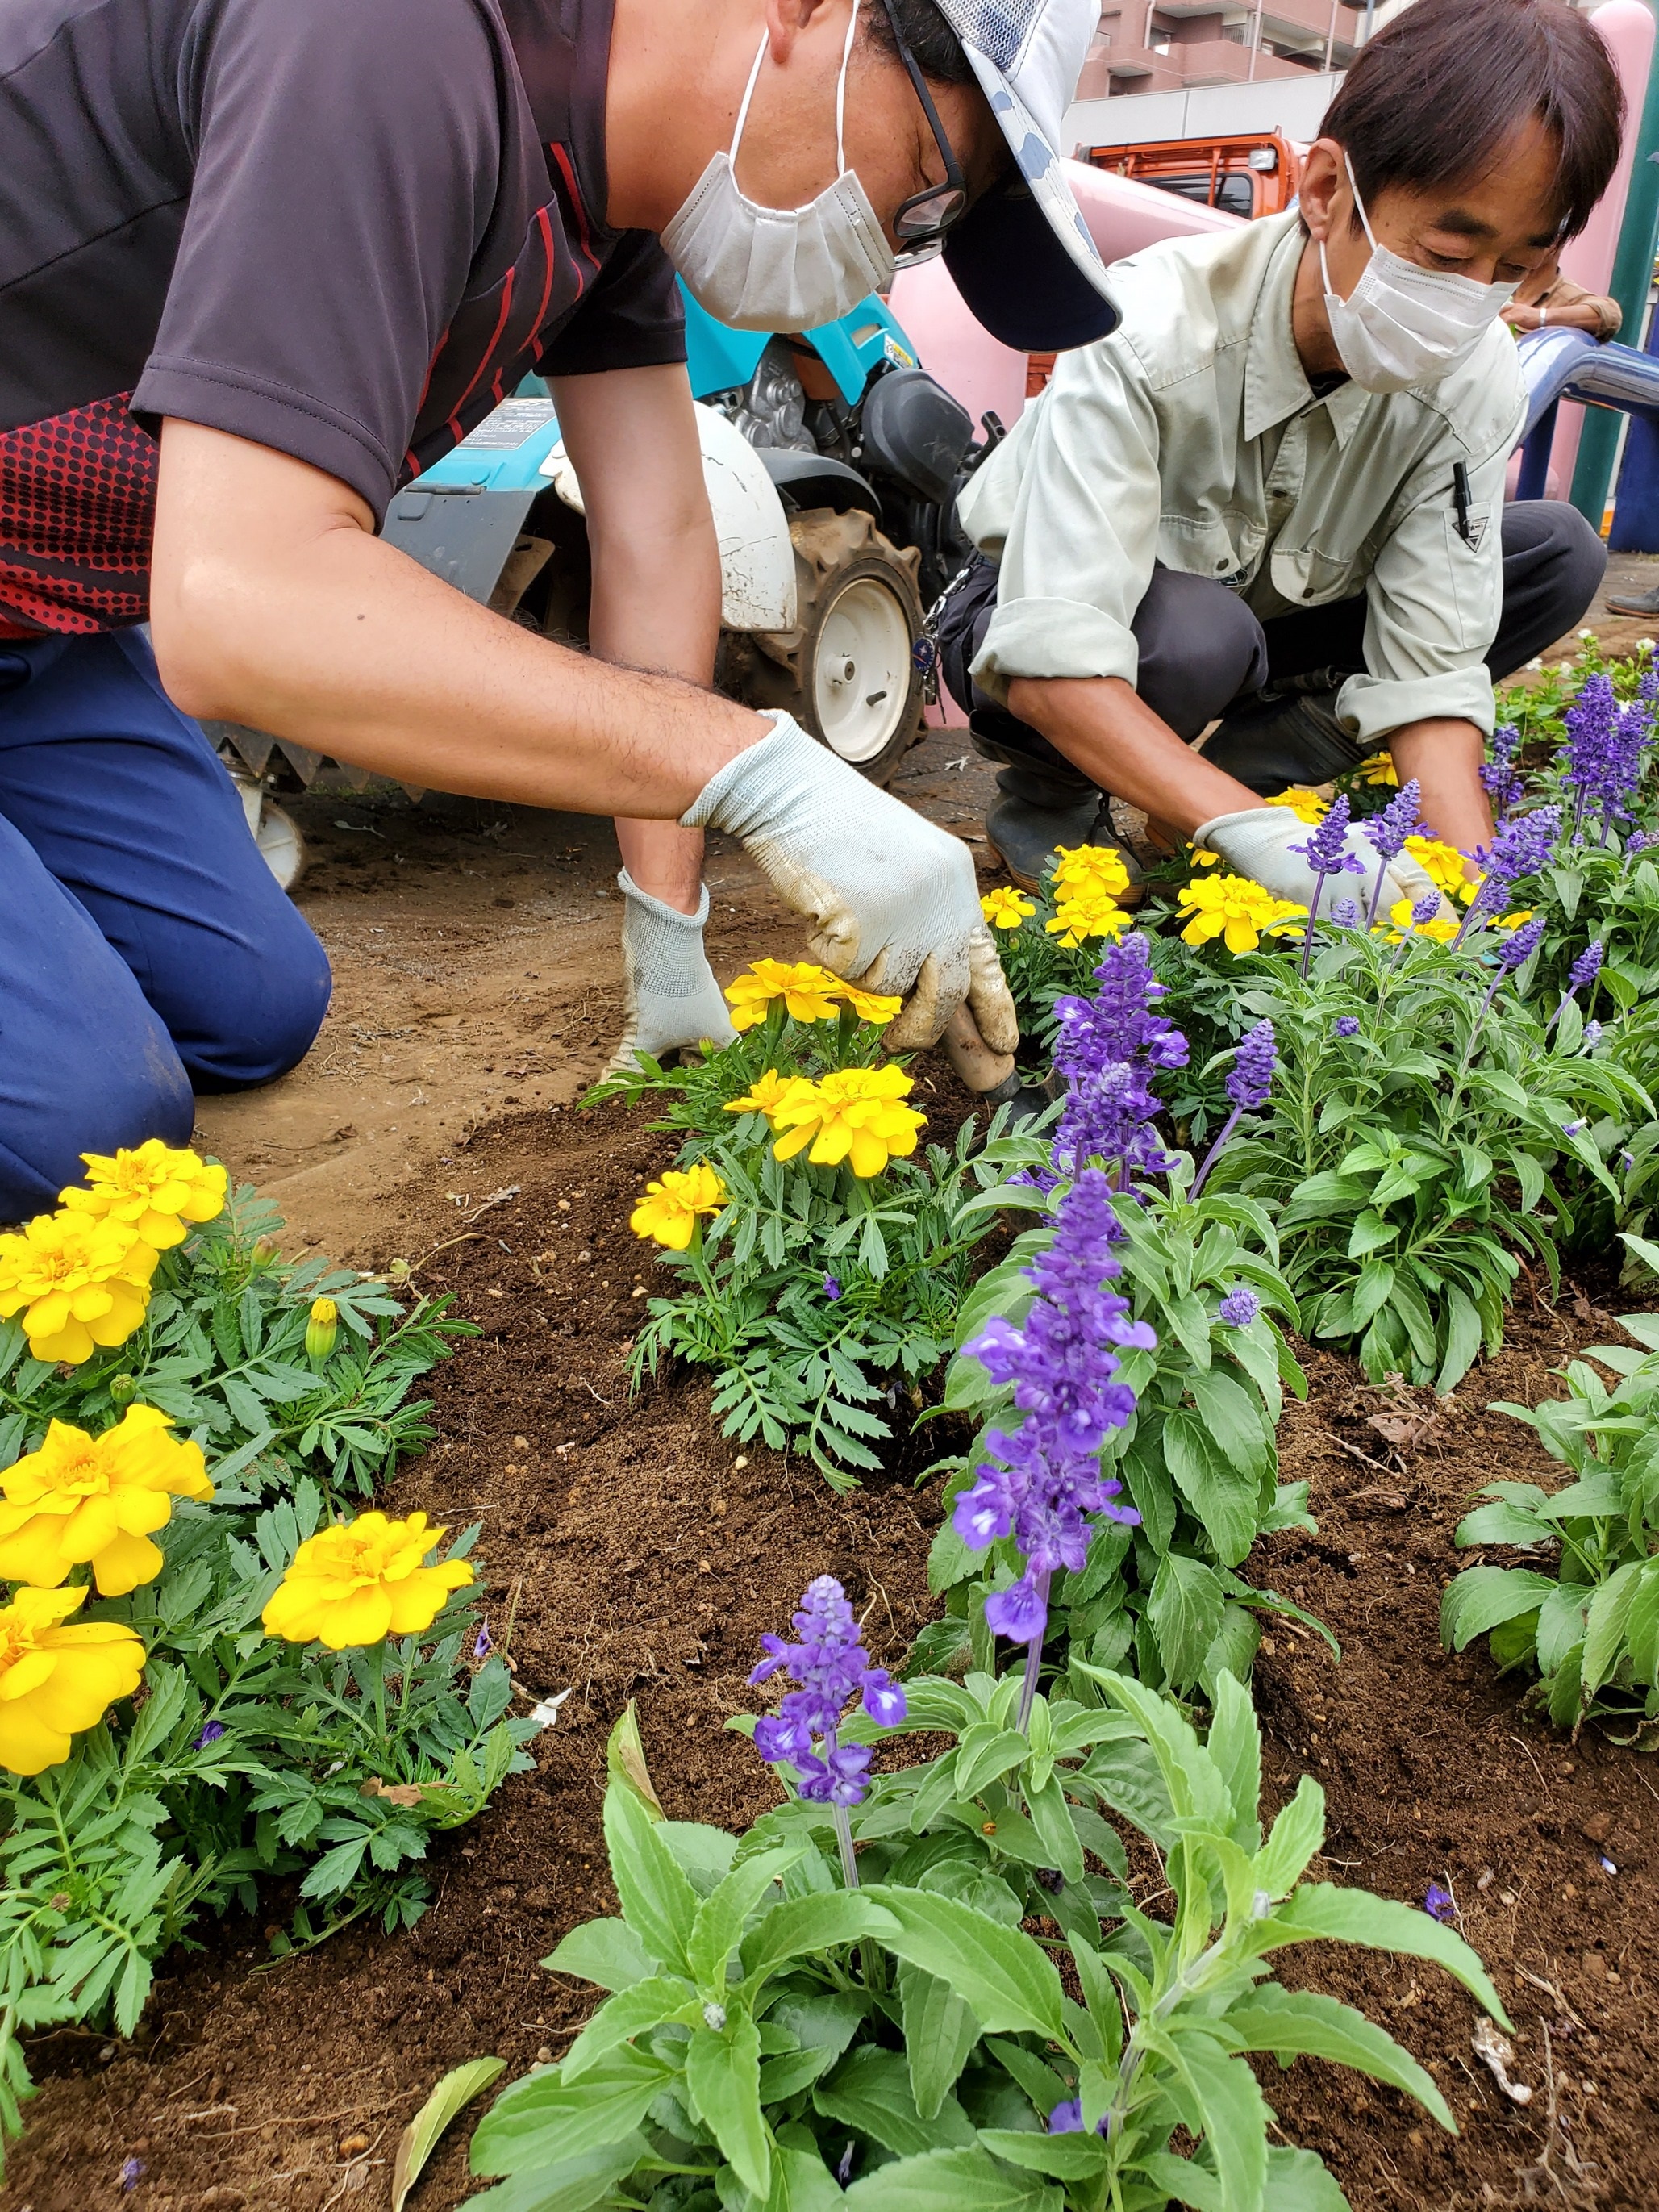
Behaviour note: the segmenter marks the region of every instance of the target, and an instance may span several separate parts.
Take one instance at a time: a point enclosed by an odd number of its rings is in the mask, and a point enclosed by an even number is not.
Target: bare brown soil
[[[404,1937],[352,1928],[323,1950],[268,1967],[258,1926],[206,1929],[202,1954],[170,1962],[134,2045],[64,2035],[35,2048],[43,2092],[9,2172],[9,2203],[60,2212],[114,2198],[124,2160],[143,2160],[134,2212],[386,2205],[397,2134],[439,2074],[466,2057],[495,2051],[516,2071],[563,2048],[586,2002],[537,1964],[570,1924],[612,1906],[599,1823],[606,1729],[635,1698],[654,1778],[672,1814],[739,1825],[772,1799],[768,1775],[723,1722],[751,1705],[744,1682],[762,1631],[781,1625],[806,1579],[827,1570],[846,1582],[884,1658],[900,1655],[929,1611],[924,1567],[938,1492],[890,1476],[838,1501],[811,1471],[714,1434],[702,1383],[676,1378],[629,1402],[622,1370],[648,1264],[624,1219],[640,1178],[665,1163],[666,1140],[614,1109],[514,1116],[451,1156],[465,1209],[439,1196],[407,1218],[405,1243],[451,1241],[422,1271],[485,1330],[436,1380],[440,1440],[398,1483],[398,1505],[483,1526],[493,1627],[527,1694],[572,1691],[556,1726],[537,1741],[538,1771],[510,1782],[491,1814],[434,1848],[435,1907]],[[1364,2005],[1435,2070],[1464,2130],[1454,2142],[1395,2094],[1306,2061],[1269,2088],[1285,2136],[1326,2155],[1359,2212],[1533,2203],[1639,2208],[1659,2201],[1651,2022],[1656,1955],[1656,1794],[1646,1759],[1589,1735],[1575,1747],[1523,1717],[1481,1654],[1443,1657],[1435,1628],[1455,1518],[1480,1482],[1538,1465],[1528,1433],[1483,1409],[1491,1398],[1548,1395],[1552,1365],[1610,1327],[1571,1308],[1522,1314],[1508,1350],[1398,1446],[1370,1424],[1390,1408],[1340,1360],[1314,1354],[1312,1404],[1291,1410],[1283,1434],[1287,1473],[1310,1480],[1321,1534],[1264,1546],[1259,1579],[1290,1590],[1332,1626],[1344,1649],[1340,1668],[1316,1640],[1277,1632],[1256,1675],[1274,1797],[1311,1771],[1329,1792],[1333,1825],[1321,1874],[1419,1903],[1431,1879],[1449,1885],[1518,2026],[1516,2073],[1535,2093],[1524,2111],[1506,2103],[1471,2048],[1472,2003],[1437,1971],[1353,1954],[1297,1954],[1290,1974]],[[465,2190],[463,2127],[422,2185],[416,2212],[453,2203]]]

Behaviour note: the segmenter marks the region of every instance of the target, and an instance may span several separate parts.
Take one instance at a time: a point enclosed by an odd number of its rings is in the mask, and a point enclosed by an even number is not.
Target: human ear
[[[787,65],[802,34],[819,23],[838,3],[838,0],[766,0],[764,15],[770,59],[780,67]]]
[[[1314,143],[1305,157],[1299,189],[1299,210],[1309,233],[1315,241],[1323,243],[1331,234],[1335,199],[1346,181],[1342,149],[1334,139],[1322,137]]]

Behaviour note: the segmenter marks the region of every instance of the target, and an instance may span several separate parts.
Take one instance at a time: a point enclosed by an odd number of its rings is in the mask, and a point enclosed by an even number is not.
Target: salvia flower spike
[[[1301,971],[1306,976],[1311,957],[1316,920],[1327,878],[1344,873],[1365,874],[1364,863],[1346,849],[1352,805],[1346,793],[1334,799],[1328,814],[1305,840],[1291,844],[1289,849],[1304,855],[1315,876],[1315,885],[1304,936]]]
[[[1593,984],[1600,975],[1605,955],[1605,945],[1601,939],[1592,939],[1573,963],[1569,974],[1568,983],[1546,1026],[1546,1036],[1553,1030],[1569,1000],[1575,997],[1579,989]]]
[[[1025,1272],[1037,1294],[1021,1328],[1000,1316],[963,1348],[998,1385],[1012,1384],[1014,1408],[1024,1417],[1018,1429],[993,1428],[987,1435],[973,1484],[954,1501],[953,1526],[969,1548],[977,1551],[1011,1534],[1026,1564],[1015,1584],[987,1598],[985,1615],[992,1632],[1029,1646],[1019,1728],[1029,1721],[1046,1624],[1049,1582],[1056,1569],[1080,1570],[1088,1553],[1091,1514],[1135,1525],[1139,1515],[1118,1502],[1122,1485],[1100,1470],[1099,1455],[1109,1433],[1126,1425],[1134,1412],[1135,1395],[1118,1377],[1116,1348],[1155,1348],[1156,1340],[1147,1324],[1131,1320],[1127,1300],[1104,1286],[1121,1272],[1112,1247],[1121,1237],[1107,1176],[1099,1169],[1085,1169],[1055,1207],[1054,1240]]]
[[[1259,1110],[1267,1099],[1279,1059],[1273,1022],[1264,1018],[1247,1032],[1236,1050],[1234,1065],[1225,1081],[1232,1109],[1202,1162],[1189,1194],[1192,1201],[1199,1197],[1215,1163],[1244,1115]]]
[[[1416,835],[1420,826],[1420,787],[1418,779],[1412,778],[1382,811],[1360,825],[1361,832],[1378,855],[1379,866],[1372,889],[1367,915],[1367,928],[1376,922],[1387,877],[1387,866],[1404,851],[1407,838]]]
[[[1152,1125],[1162,1105],[1152,1088],[1152,1074],[1187,1065],[1188,1041],[1154,1006],[1164,991],[1152,975],[1147,940],[1139,932],[1109,947],[1094,973],[1099,988],[1091,998],[1062,997],[1054,1004],[1058,1026],[1054,1065],[1068,1086],[1066,1104],[1054,1136],[1053,1153],[1058,1169],[1067,1174],[1094,1160],[1115,1167],[1121,1185],[1145,1175],[1166,1173],[1171,1164]]]
[[[848,1887],[858,1887],[848,1809],[862,1802],[867,1788],[868,1747],[841,1744],[837,1737],[848,1701],[857,1694],[866,1714],[881,1726],[896,1726],[906,1717],[906,1696],[884,1669],[872,1668],[843,1587],[826,1574],[810,1583],[792,1622],[799,1641],[793,1644],[770,1633],[761,1638],[764,1656],[748,1679],[756,1686],[781,1669],[797,1686],[784,1695],[776,1713],[757,1720],[753,1741],[763,1760],[793,1768],[801,1799],[831,1806]]]

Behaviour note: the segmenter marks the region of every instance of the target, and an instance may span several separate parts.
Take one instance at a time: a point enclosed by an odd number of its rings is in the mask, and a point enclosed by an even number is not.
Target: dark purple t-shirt
[[[612,0],[5,0],[0,6],[0,635],[88,632],[142,621],[147,608],[159,420],[171,414],[291,453],[348,483],[380,515],[395,488],[449,450],[532,368],[554,377],[683,360],[683,322],[670,266],[653,234],[607,228],[604,124]]]

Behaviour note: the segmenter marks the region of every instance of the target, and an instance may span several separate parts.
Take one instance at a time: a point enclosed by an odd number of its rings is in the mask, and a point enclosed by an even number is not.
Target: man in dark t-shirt
[[[1012,1043],[1011,1005],[981,926],[964,849],[848,770],[786,717],[757,717],[711,691],[720,580],[688,388],[673,269],[717,317],[760,328],[832,320],[891,274],[895,252],[943,246],[966,300],[994,333],[1024,347],[1084,343],[1111,326],[1103,270],[1056,167],[1056,137],[1096,15],[1091,0],[9,0],[0,19],[0,1221],[48,1204],[83,1150],[189,1133],[191,1091],[267,1081],[307,1050],[328,999],[322,949],[262,869],[227,779],[190,714],[223,716],[429,787],[621,816],[629,990],[716,1033],[722,1014],[702,951],[701,829],[710,823],[743,838],[834,965],[909,997],[894,1041],[926,1042],[964,1000],[994,1048]],[[392,491],[459,442],[532,369],[549,377],[584,495],[593,562],[591,658],[568,653],[470,602],[375,537]]]

